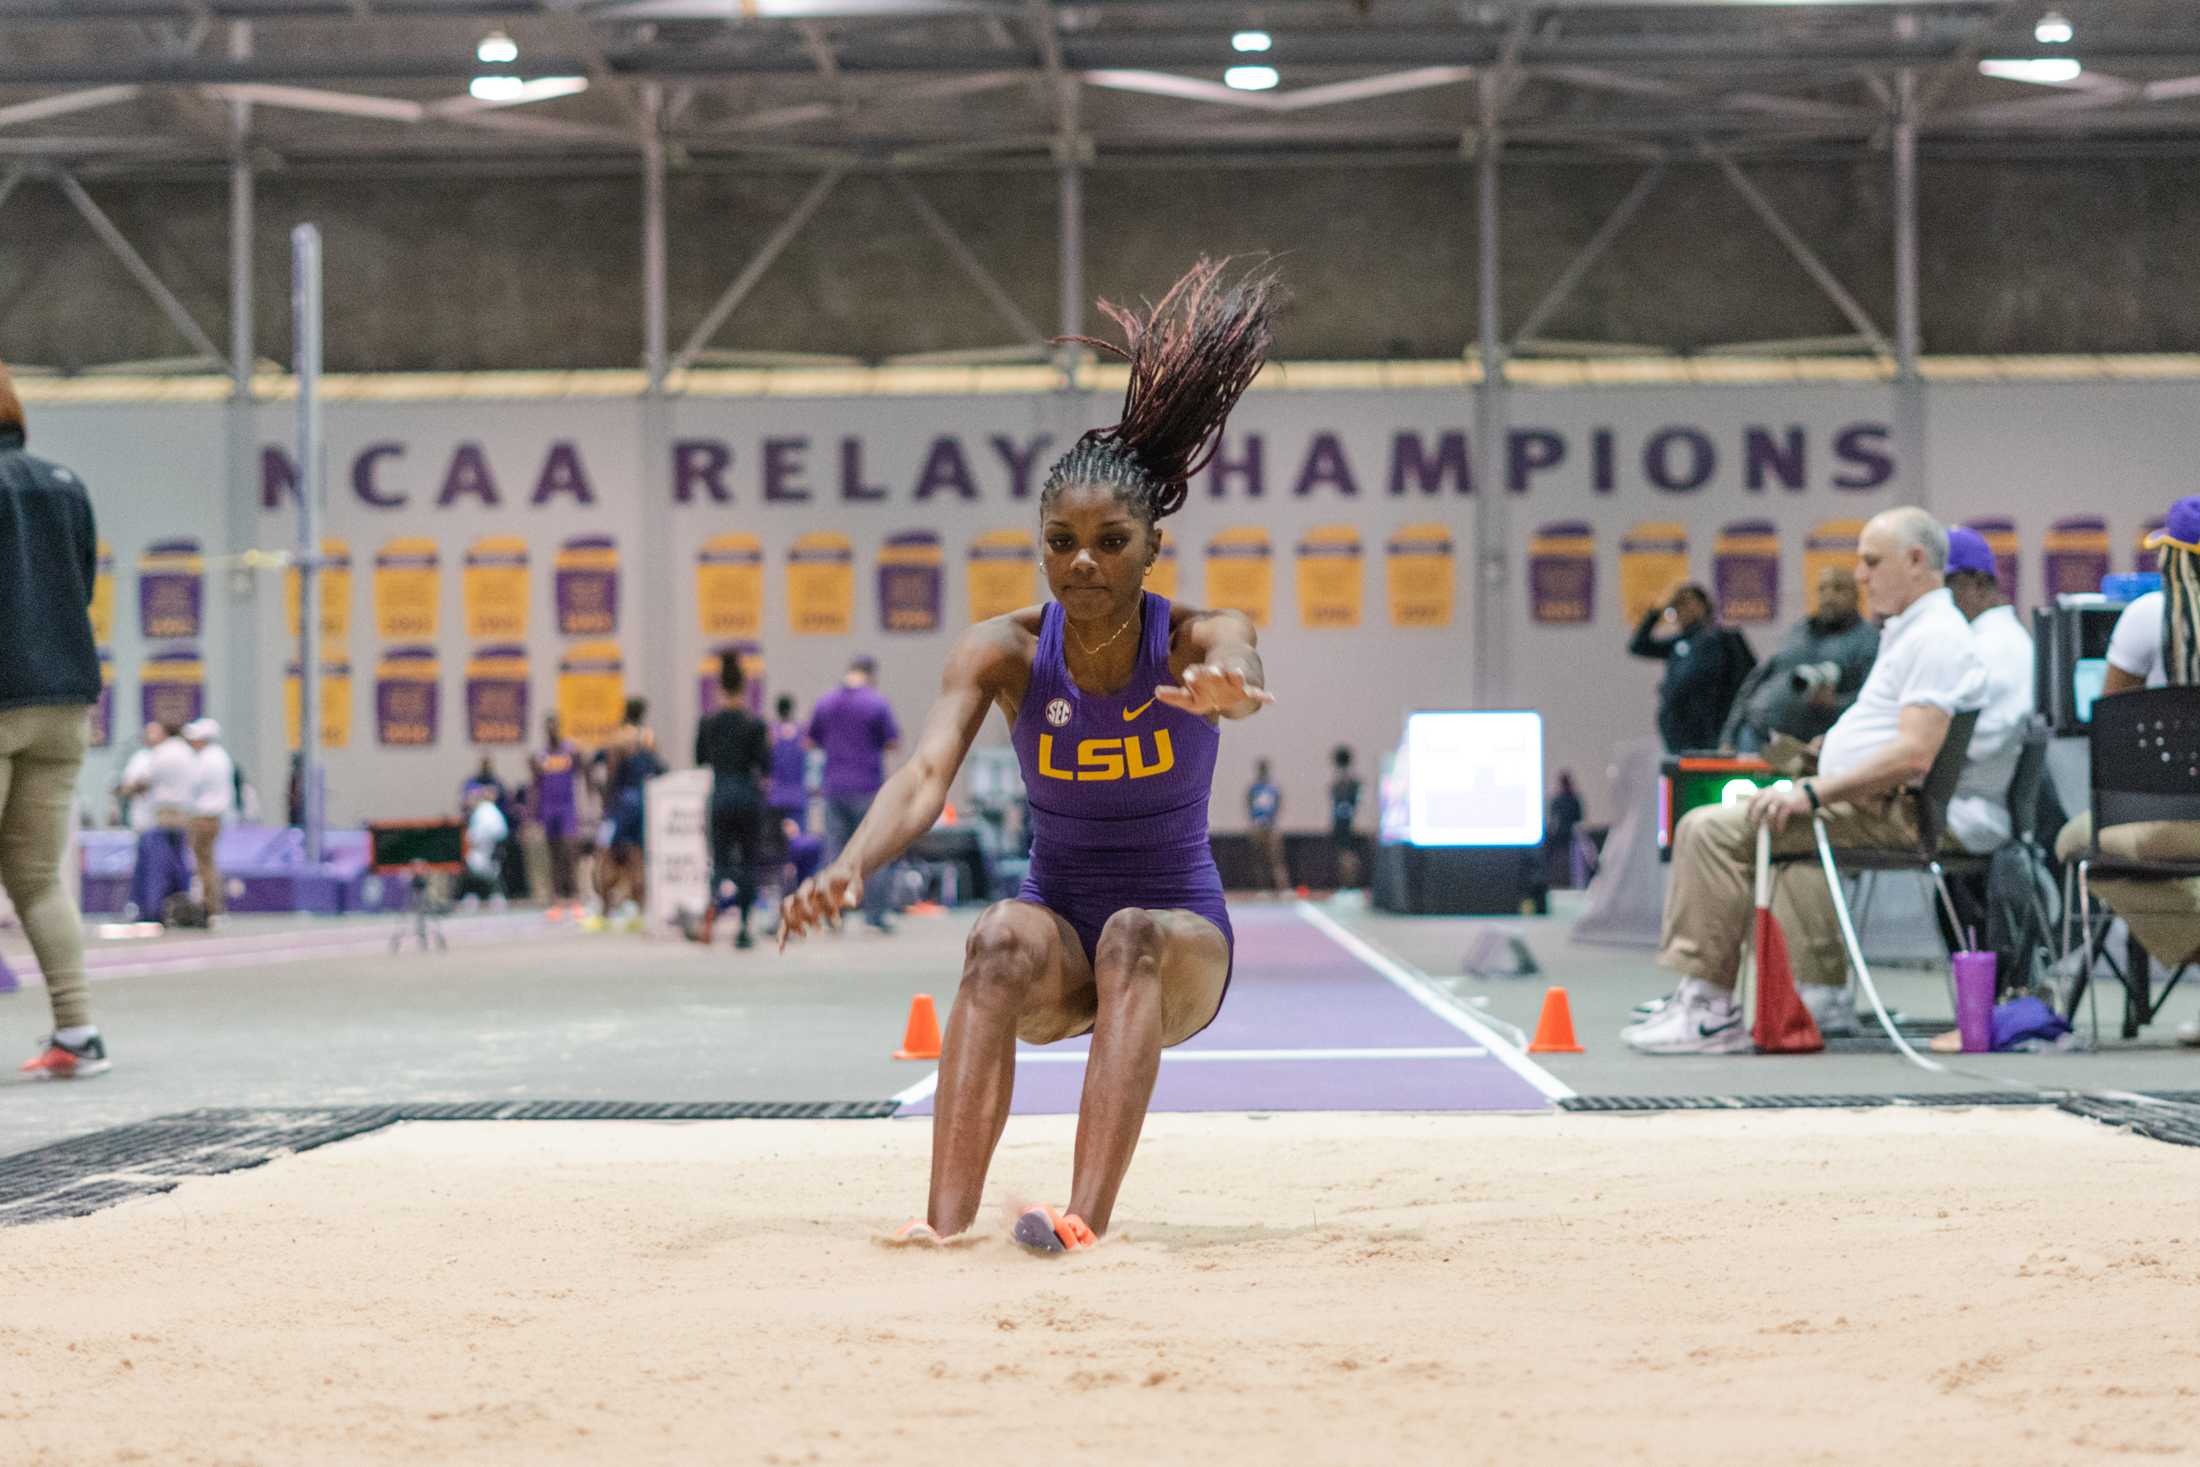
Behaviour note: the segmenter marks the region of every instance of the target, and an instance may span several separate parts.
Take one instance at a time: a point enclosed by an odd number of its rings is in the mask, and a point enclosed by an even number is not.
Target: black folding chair
[[[2091,843],[2073,865],[2078,925],[2084,961],[2071,990],[2067,1018],[2071,1019],[2091,980],[2097,935],[2090,884],[2095,876],[2164,883],[2200,877],[2200,860],[2138,860],[2102,852],[2100,833],[2111,826],[2158,821],[2200,822],[2200,687],[2182,686],[2129,691],[2095,701],[2090,730]],[[2122,1035],[2127,1041],[2154,1018],[2191,964],[2179,964],[2159,995],[2152,991],[2152,959],[2135,937],[2128,943],[2126,968],[2119,973],[2126,999]]]
[[[1813,819],[1829,872],[1829,885],[1853,967],[1862,974],[1866,960],[1855,934],[1858,926],[1839,875],[1855,875],[1861,884],[1884,872],[1913,872],[1927,878],[1946,916],[1949,931],[1961,934],[1963,925],[1948,885],[1947,874],[1959,862],[1978,862],[1976,870],[1984,870],[1986,858],[1941,851],[1948,806],[1958,786],[1979,715],[1976,709],[1955,714],[1923,782],[1906,796],[1915,800],[1919,837],[1915,847],[1832,847],[1821,816]],[[1774,857],[1775,865],[1821,860],[1821,850]],[[1953,1012],[1953,975],[1949,979]]]

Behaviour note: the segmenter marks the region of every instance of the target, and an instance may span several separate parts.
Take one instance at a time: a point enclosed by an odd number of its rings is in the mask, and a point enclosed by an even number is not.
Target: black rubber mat
[[[403,1122],[451,1121],[884,1119],[896,1113],[897,1101],[847,1102],[679,1102],[529,1101],[438,1103],[335,1109],[199,1109],[81,1136],[0,1159],[0,1226],[84,1215],[127,1200],[169,1191],[183,1178],[238,1171]]]
[[[2054,1101],[2021,1091],[1879,1094],[1779,1094],[1711,1096],[1573,1096],[1556,1101],[1561,1110],[1580,1113],[1649,1113],[1675,1111],[1795,1109],[1858,1109],[1888,1107],[1953,1108],[1983,1106],[2017,1106],[2050,1104]]]
[[[2195,1092],[2173,1092],[2162,1095],[2129,1099],[2087,1095],[2067,1098],[2060,1103],[2061,1110],[2160,1141],[2183,1146],[2200,1146],[2200,1104],[2189,1098],[2169,1098],[2173,1095],[2191,1097]]]

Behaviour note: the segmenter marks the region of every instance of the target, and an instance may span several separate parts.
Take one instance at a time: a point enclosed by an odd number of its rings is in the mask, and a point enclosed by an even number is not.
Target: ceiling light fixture
[[[2000,79],[2046,85],[2059,85],[2074,82],[2082,75],[2082,64],[2075,58],[2054,57],[2050,58],[1988,59],[1979,61],[1979,71],[1984,75]]]
[[[1232,37],[1232,46],[1235,51],[1242,53],[1263,53],[1269,51],[1272,45],[1272,38],[1268,32],[1257,30],[1246,30],[1235,33]]]
[[[1280,78],[1276,69],[1268,66],[1239,66],[1226,69],[1224,77],[1225,84],[1235,90],[1257,91],[1273,89],[1278,85]]]
[[[2058,11],[2049,11],[2036,23],[2035,38],[2039,43],[2048,45],[2067,44],[2074,39],[2074,28],[2071,22]]]
[[[518,60],[519,50],[512,38],[501,30],[491,32],[480,41],[476,50],[477,60],[486,64],[507,64]]]

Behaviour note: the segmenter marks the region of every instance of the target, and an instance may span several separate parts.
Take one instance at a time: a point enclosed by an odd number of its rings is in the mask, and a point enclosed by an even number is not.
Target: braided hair
[[[2159,567],[2163,578],[2164,624],[2162,650],[2166,683],[2176,686],[2200,686],[2200,553],[2169,544],[2160,551]]]
[[[1059,339],[1092,347],[1129,363],[1130,376],[1119,422],[1087,432],[1049,471],[1040,499],[1042,513],[1062,488],[1075,483],[1107,487],[1151,531],[1157,521],[1181,509],[1188,496],[1188,481],[1214,457],[1227,416],[1263,365],[1273,341],[1273,321],[1285,295],[1271,266],[1250,271],[1226,287],[1221,280],[1229,261],[1201,258],[1143,317],[1103,299],[1098,307],[1124,331],[1124,346],[1082,335]]]

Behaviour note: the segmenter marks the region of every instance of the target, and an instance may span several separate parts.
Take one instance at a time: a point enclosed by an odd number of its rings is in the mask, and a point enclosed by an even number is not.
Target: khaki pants
[[[222,829],[221,817],[191,816],[187,826],[188,839],[201,888],[202,901],[209,916],[218,915],[226,911],[224,885],[216,858],[216,844]]]
[[[2089,877],[2089,891],[2115,912],[2154,959],[2171,968],[2200,959],[2200,879],[2138,880]],[[2200,822],[2163,822],[2117,824],[2102,832],[2099,843],[2105,856],[2137,860],[2200,860]],[[2091,815],[2081,815],[2066,823],[2055,842],[2058,859],[2068,866],[2085,854],[2093,839]]]
[[[42,970],[56,1029],[90,1024],[81,924],[61,873],[74,805],[76,780],[88,746],[88,706],[79,704],[0,709],[0,875]]]
[[[1659,958],[1660,966],[1723,987],[1733,987],[1753,927],[1756,833],[1745,806],[1723,805],[1689,811],[1676,831]],[[1772,840],[1775,855],[1811,853],[1812,861],[1774,868],[1773,911],[1783,931],[1794,977],[1798,983],[1838,986],[1846,981],[1847,962],[1832,898],[1815,847],[1811,819],[1798,816]],[[1844,846],[1914,848],[1919,837],[1910,798],[1902,795],[1881,809],[1839,803],[1827,808],[1829,835],[1837,852]]]
[[[1282,832],[1277,827],[1256,825],[1248,829],[1256,858],[1272,892],[1281,893],[1288,891],[1290,886]]]

